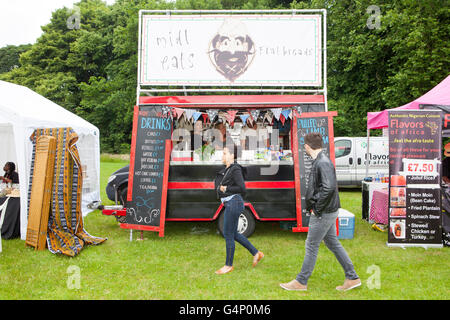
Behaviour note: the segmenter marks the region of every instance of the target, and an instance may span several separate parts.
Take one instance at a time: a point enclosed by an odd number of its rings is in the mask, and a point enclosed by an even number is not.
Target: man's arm
[[[326,207],[330,202],[333,196],[336,191],[337,184],[336,177],[333,165],[330,163],[319,163],[318,166],[317,171],[321,182],[319,187],[320,189],[317,195],[317,201],[314,206],[315,212],[320,214]]]

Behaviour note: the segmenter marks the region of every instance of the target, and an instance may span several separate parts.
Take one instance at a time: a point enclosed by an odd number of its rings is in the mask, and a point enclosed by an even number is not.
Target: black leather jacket
[[[235,163],[226,168],[226,167],[218,172],[215,181],[215,188],[218,198],[223,198],[235,194],[240,194],[244,196],[246,192],[244,177],[247,169],[236,163]],[[220,190],[220,186],[227,186],[225,193]]]
[[[305,199],[306,201],[307,211],[313,210],[315,214],[319,216],[323,214],[335,212],[340,208],[340,202],[335,169],[333,164],[329,158],[321,151],[313,162],[309,178]]]

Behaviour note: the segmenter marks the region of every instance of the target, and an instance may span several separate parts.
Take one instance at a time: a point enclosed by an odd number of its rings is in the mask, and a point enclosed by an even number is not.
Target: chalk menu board
[[[307,227],[309,224],[309,214],[306,209],[306,202],[305,197],[309,179],[309,174],[311,170],[313,159],[306,154],[304,143],[304,137],[311,132],[317,132],[321,134],[323,138],[323,151],[327,157],[333,160],[334,158],[334,150],[332,150],[332,157],[330,157],[330,140],[334,147],[334,140],[333,132],[329,132],[332,127],[332,120],[331,115],[308,117],[305,113],[304,116],[295,119],[296,123],[294,127],[298,131],[294,132],[293,139],[297,139],[298,150],[294,156],[296,157],[295,166],[296,173],[299,177],[301,204],[301,227]]]
[[[168,169],[167,171],[169,160],[165,161],[168,153],[166,140],[170,140],[171,138],[173,124],[170,115],[163,113],[161,106],[139,106],[134,109],[133,134],[130,161],[130,168],[128,189],[126,223],[131,228],[129,225],[138,225],[160,227],[162,206],[164,211],[167,191],[164,181],[168,179]],[[139,228],[142,230],[150,230],[152,229]]]

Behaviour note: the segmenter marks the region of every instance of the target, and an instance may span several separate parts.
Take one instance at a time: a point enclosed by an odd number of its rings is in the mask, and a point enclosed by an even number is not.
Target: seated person
[[[3,170],[5,171],[5,175],[2,177],[0,177],[0,181],[1,180],[5,183],[19,184],[19,178],[18,174],[15,170],[16,168],[14,163],[12,162],[7,162],[4,167]]]

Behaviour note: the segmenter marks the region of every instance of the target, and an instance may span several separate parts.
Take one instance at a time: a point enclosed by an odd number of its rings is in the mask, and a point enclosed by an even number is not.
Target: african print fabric
[[[52,136],[56,138],[56,152],[52,192],[51,203],[51,209],[48,222],[47,239],[47,246],[52,253],[58,253],[73,257],[77,255],[85,245],[96,245],[101,243],[108,239],[91,236],[85,231],[83,225],[83,219],[81,209],[82,183],[82,174],[80,157],[75,143],[78,141],[78,135],[70,128],[52,128],[48,129],[37,129],[30,138],[34,142],[33,150],[28,198],[28,207],[31,194],[31,185],[34,167],[36,142],[37,137],[44,135]]]

